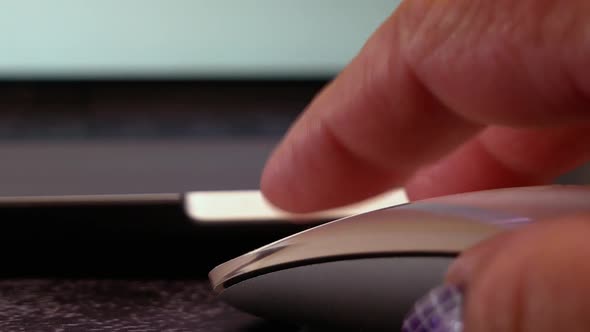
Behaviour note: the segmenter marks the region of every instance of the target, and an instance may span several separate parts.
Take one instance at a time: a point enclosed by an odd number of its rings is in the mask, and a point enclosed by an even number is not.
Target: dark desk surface
[[[243,331],[259,332],[268,331],[296,331],[293,328],[271,324],[238,311],[217,300],[210,291],[208,283],[202,280],[188,281],[137,281],[115,280],[0,280],[0,331],[138,331],[167,331],[171,332],[190,331],[224,332]]]
[[[65,206],[0,206],[0,252],[4,253],[0,270],[0,331],[181,331],[233,332],[238,331],[291,331],[295,329],[269,323],[238,311],[218,301],[212,292],[206,277],[210,269],[224,261],[302,229],[295,225],[281,225],[203,226],[188,220],[181,205],[177,201],[158,204],[123,204],[105,205],[97,204]]]

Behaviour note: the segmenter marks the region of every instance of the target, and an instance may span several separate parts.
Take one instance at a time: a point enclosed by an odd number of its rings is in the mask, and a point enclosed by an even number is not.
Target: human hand
[[[490,188],[543,184],[590,158],[590,19],[590,2],[580,0],[458,1],[412,0],[403,2],[398,9],[373,35],[358,55],[342,73],[321,92],[291,129],[268,163],[260,185],[267,198],[281,208],[297,212],[308,212],[347,204],[369,197],[396,186],[404,186],[412,199]]]
[[[511,1],[460,0],[454,1],[412,0],[403,2],[398,9],[376,32],[344,71],[319,94],[289,132],[269,161],[263,175],[261,188],[268,199],[281,208],[296,212],[310,212],[355,202],[402,185],[412,199],[501,187],[543,184],[590,159],[590,19],[590,1],[531,0]],[[449,271],[449,282],[466,286],[465,331],[590,331],[590,267],[589,216],[571,216],[556,221],[532,225],[491,239],[465,252]]]

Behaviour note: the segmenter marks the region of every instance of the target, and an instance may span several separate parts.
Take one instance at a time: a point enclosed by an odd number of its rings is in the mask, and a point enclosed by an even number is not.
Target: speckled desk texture
[[[200,227],[187,220],[180,205],[168,202],[164,204],[141,205],[125,204],[110,206],[92,206],[0,207],[0,251],[3,255],[0,266],[0,332],[23,331],[162,331],[177,332],[292,331],[292,327],[271,323],[238,311],[219,301],[212,292],[207,277],[208,271],[216,265],[235,256],[298,230],[296,226],[278,227]]]
[[[26,280],[0,280],[0,331],[157,331],[182,332],[196,331],[219,332],[248,331],[256,332],[269,331],[291,331],[290,327],[265,322],[259,319],[240,312],[218,301],[209,290],[209,285],[204,281],[142,281],[120,280]]]

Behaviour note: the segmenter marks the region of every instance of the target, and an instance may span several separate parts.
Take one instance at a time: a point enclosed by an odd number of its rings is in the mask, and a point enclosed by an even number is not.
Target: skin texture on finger
[[[477,123],[516,126],[527,126],[554,125],[589,118],[590,68],[588,61],[590,53],[590,2],[582,0],[562,1],[557,0],[487,1],[460,0],[452,2],[431,0],[416,0],[412,6],[426,13],[414,32],[410,44],[406,46],[407,59],[420,81],[450,109]],[[428,44],[422,40],[435,40]]]
[[[420,170],[407,182],[405,187],[409,197],[414,200],[478,190],[547,184],[553,182],[556,177],[590,160],[590,123],[576,126],[566,126],[538,129],[518,129],[502,127],[491,127],[447,157],[433,165]]]
[[[564,217],[557,220],[543,221],[492,239],[464,253],[450,269],[448,281],[465,285],[467,290],[464,311],[465,332],[485,332],[489,331],[518,332],[573,331],[590,331],[590,262],[588,258],[590,254],[590,242],[586,241],[590,230],[590,215]]]
[[[590,3],[584,0],[560,1],[556,0],[490,1],[461,0],[457,1],[412,0],[403,2],[399,8],[373,35],[359,54],[341,74],[319,94],[290,130],[266,165],[261,181],[261,189],[270,202],[289,211],[308,212],[340,206],[370,197],[395,186],[401,186],[419,169],[433,164],[471,138],[488,125],[545,128],[561,125],[571,125],[590,118],[588,93],[590,89],[590,45]],[[501,186],[523,180],[537,180],[536,173],[529,176],[515,176],[507,182],[506,177],[494,176],[486,183],[462,181],[461,191]],[[472,147],[467,144],[475,153],[482,151]]]

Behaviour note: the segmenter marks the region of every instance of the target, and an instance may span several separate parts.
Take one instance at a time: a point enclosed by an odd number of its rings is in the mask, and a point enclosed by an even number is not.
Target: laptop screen
[[[112,0],[90,1],[68,0],[3,0],[0,12],[0,79],[41,78],[100,78],[121,77],[254,78],[278,77],[303,78],[331,76],[341,69],[357,52],[370,34],[396,8],[397,0],[296,0]]]

